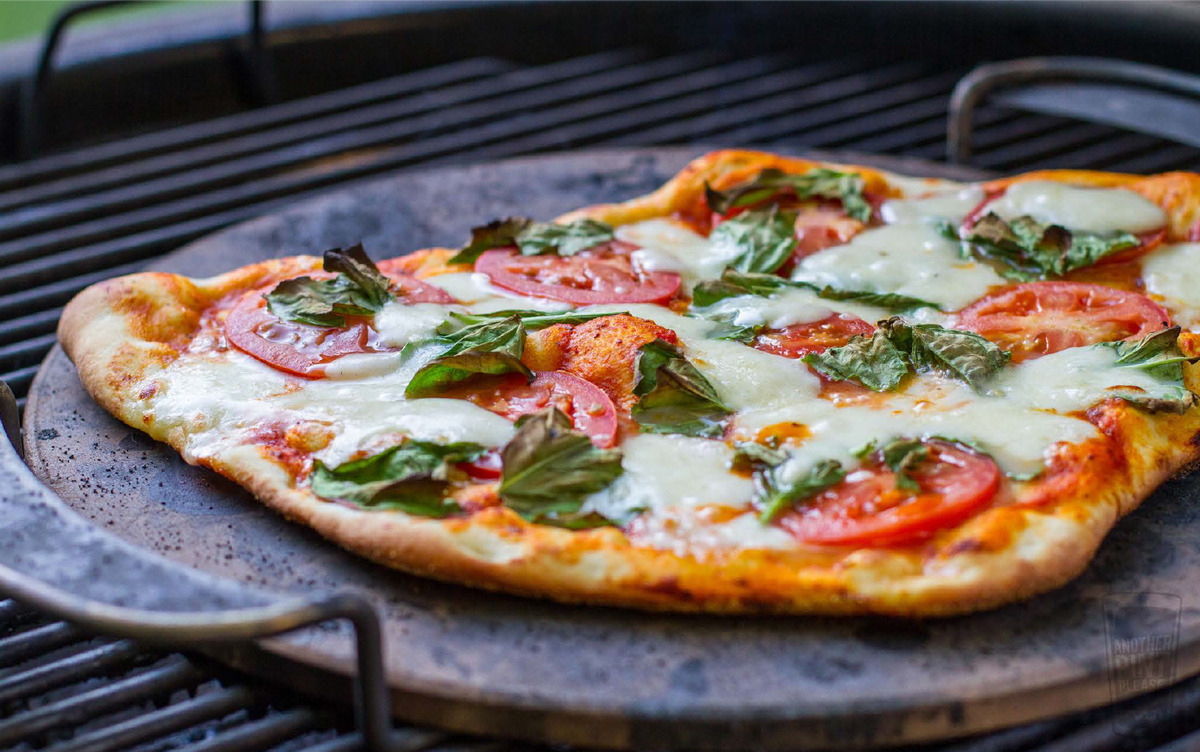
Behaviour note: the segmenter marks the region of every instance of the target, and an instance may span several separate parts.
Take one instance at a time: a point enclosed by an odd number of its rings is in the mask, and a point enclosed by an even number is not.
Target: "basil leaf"
[[[588,496],[603,489],[623,472],[620,450],[596,448],[585,434],[574,430],[570,418],[556,408],[551,407],[538,413],[524,416],[517,421],[517,431],[513,438],[502,450],[503,467],[499,490],[503,503],[529,522],[573,528],[591,527],[612,522],[594,512],[581,514],[581,507]]]
[[[550,253],[555,253],[561,256],[570,256],[613,240],[613,230],[611,226],[594,220],[585,218],[563,225],[552,223],[534,223],[517,235],[517,245],[523,255],[540,255]]]
[[[456,332],[404,346],[402,356],[408,357],[416,350],[431,346],[440,348],[441,352],[416,372],[405,389],[405,396],[410,399],[430,396],[444,391],[478,374],[494,375],[513,372],[521,373],[529,380],[533,379],[532,371],[520,361],[526,338],[526,331],[517,315],[503,320],[467,327]]]
[[[823,352],[806,354],[801,360],[826,377],[837,381],[855,379],[873,391],[888,391],[894,389],[909,371],[909,366],[902,354],[887,337],[877,331],[871,337],[855,336],[844,346],[829,348]]]
[[[972,332],[944,328],[933,324],[912,324],[898,317],[893,317],[879,323],[879,333],[888,338],[898,351],[902,352],[915,370],[934,370],[951,376],[965,382],[976,390],[981,389],[984,383],[1009,362],[1011,354],[979,335]]]
[[[764,327],[757,325],[737,325],[728,320],[713,318],[717,326],[706,334],[707,339],[711,339],[744,342],[752,342]]]
[[[568,256],[613,240],[613,230],[609,225],[590,219],[580,219],[564,225],[536,222],[526,217],[510,217],[471,229],[471,240],[454,256],[449,259],[449,263],[474,263],[483,252],[496,248],[517,247],[523,255],[537,255],[553,253],[563,256]]]
[[[795,212],[780,212],[775,206],[765,211],[748,211],[717,226],[710,234],[710,241],[715,245],[729,245],[740,251],[729,265],[737,271],[755,273],[772,273],[790,258],[797,242],[795,235]]]
[[[713,386],[683,355],[677,347],[661,339],[657,339],[638,348],[637,379],[632,393],[640,398],[631,411],[631,415],[643,430],[653,433],[711,437],[720,436],[724,429],[722,421],[732,412],[721,401]]]
[[[750,206],[766,200],[785,190],[801,200],[815,197],[841,201],[845,212],[853,218],[863,222],[869,221],[872,211],[863,194],[865,182],[861,175],[822,168],[814,168],[802,174],[789,174],[773,167],[762,171],[753,180],[724,191],[717,191],[706,185],[706,197],[709,209],[724,214],[735,208]]]
[[[450,312],[451,320],[443,323],[436,330],[438,334],[449,334],[462,328],[455,323],[470,326],[488,323],[500,319],[518,317],[527,331],[534,331],[558,324],[579,324],[601,317],[619,315],[624,312],[597,312],[588,313],[573,311],[555,313],[533,310],[505,310],[478,314]]]
[[[781,290],[790,289],[811,289],[822,299],[837,300],[851,300],[897,312],[923,307],[938,308],[937,304],[918,298],[892,293],[880,293],[864,291],[840,290],[828,286],[820,288],[810,283],[786,279],[772,274],[747,273],[732,269],[726,269],[719,280],[712,280],[699,283],[694,287],[692,306],[699,308],[707,307],[726,298],[747,295],[767,297]]]
[[[827,286],[818,291],[819,298],[843,301],[850,300],[896,312],[901,312],[924,307],[939,309],[938,304],[922,299],[895,293],[880,293],[864,291],[840,290]]]
[[[896,475],[896,487],[900,489],[919,493],[921,487],[912,479],[910,472],[927,458],[929,454],[928,448],[922,440],[903,439],[896,439],[884,445],[879,451],[882,460]]]
[[[420,516],[442,517],[462,511],[453,500],[444,498],[451,465],[474,460],[484,452],[484,448],[474,443],[455,443],[444,445],[423,441],[409,440],[373,456],[343,463],[332,469],[316,460],[309,482],[313,493],[322,498],[344,501],[372,509],[397,510]]]
[[[1111,253],[1137,246],[1140,240],[1129,232],[1106,236],[1073,233],[1064,227],[1044,224],[1028,216],[1019,217],[1007,222],[994,213],[989,213],[978,220],[965,237],[968,247],[983,257],[1001,261],[1010,267],[1008,276],[1024,280],[1037,279],[1052,275],[1061,276],[1072,270],[1090,266]]]
[[[334,272],[339,275],[330,280],[315,280],[307,275],[282,281],[266,297],[268,307],[279,319],[323,327],[340,327],[345,325],[345,316],[370,316],[379,311],[393,297],[389,291],[390,281],[376,268],[360,244],[347,249],[335,249],[324,252],[323,269],[328,272]]]
[[[1173,326],[1137,340],[1100,343],[1093,346],[1114,349],[1117,354],[1116,364],[1121,367],[1137,368],[1151,375],[1161,382],[1160,390],[1153,392],[1119,388],[1112,390],[1116,396],[1151,412],[1165,411],[1182,414],[1197,403],[1198,397],[1187,388],[1184,381],[1183,363],[1196,363],[1200,358],[1186,357],[1178,347],[1178,338],[1182,328],[1178,326]]]
[[[736,472],[750,472],[760,465],[774,467],[785,461],[788,455],[784,451],[772,448],[756,442],[741,442],[735,445],[734,454],[730,463],[730,469]]]
[[[935,370],[965,382],[977,390],[993,375],[1008,363],[1010,354],[977,334],[929,324],[910,324],[898,316],[879,322],[877,331],[870,337],[856,336],[845,345],[805,356],[802,360],[830,379],[839,380],[856,379],[873,391],[888,391],[896,387],[909,370]]]
[[[839,483],[845,478],[846,473],[840,462],[833,460],[823,460],[816,463],[800,478],[788,480],[781,477],[778,466],[765,466],[756,473],[754,478],[755,486],[755,495],[754,500],[760,511],[759,519],[764,524],[770,523],[781,514],[802,501],[806,500]]]
[[[767,297],[780,290],[805,288],[814,290],[817,288],[809,283],[796,282],[771,274],[747,273],[727,268],[719,280],[709,280],[697,284],[693,290],[692,306],[698,308],[707,307],[727,298],[748,295]]]

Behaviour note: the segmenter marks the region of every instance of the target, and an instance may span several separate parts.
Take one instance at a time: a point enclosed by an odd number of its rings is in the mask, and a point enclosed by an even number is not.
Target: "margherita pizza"
[[[979,184],[954,183],[746,151],[721,151],[698,158],[657,192],[621,204],[588,207],[548,222],[513,217],[476,229],[460,249],[429,249],[375,263],[358,247],[263,262],[206,279],[143,272],[85,289],[65,310],[58,336],[91,394],[115,416],[247,488],[264,503],[352,551],[392,567],[455,582],[566,601],[678,610],[939,615],[986,609],[1059,586],[1083,570],[1107,532],[1159,484],[1200,457],[1200,337],[1200,175],[1176,173],[1146,177],[1075,171],[1040,172]]]

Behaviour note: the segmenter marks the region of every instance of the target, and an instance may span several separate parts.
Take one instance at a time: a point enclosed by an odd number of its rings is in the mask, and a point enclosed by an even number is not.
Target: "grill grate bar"
[[[226,729],[220,734],[208,740],[181,748],[180,752],[237,752],[248,749],[265,749],[300,735],[315,728],[325,720],[315,711],[305,708],[297,708],[268,715],[259,720]]]
[[[0,629],[7,629],[12,627],[16,623],[33,614],[31,611],[12,599],[0,600]]]
[[[157,201],[195,194],[202,189],[242,185],[243,181],[352,151],[374,147],[404,138],[497,122],[504,116],[614,90],[623,90],[667,77],[683,75],[717,59],[712,53],[692,53],[596,73],[594,63],[573,61],[571,66],[560,66],[563,79],[503,98],[483,99],[470,103],[460,103],[446,112],[436,112],[310,140],[292,147],[259,152],[231,163],[223,163],[71,199],[0,215],[0,239],[103,217],[102,224],[111,225],[117,219],[122,225],[144,212],[130,211],[128,215],[109,217],[114,212],[129,210]],[[495,96],[499,83],[476,87],[479,95]],[[741,61],[728,64],[732,66],[754,65]],[[585,66],[593,73],[580,75]]]
[[[1111,163],[1109,169],[1120,171],[1140,173],[1154,173],[1175,170],[1196,170],[1198,161],[1200,161],[1200,150],[1173,144],[1165,146],[1160,142],[1156,142],[1144,151],[1126,156]]]
[[[1066,168],[1082,168],[1087,167],[1104,168],[1123,158],[1152,150],[1159,151],[1164,149],[1162,142],[1151,137],[1139,134],[1111,132],[1106,137],[1094,143],[1062,154],[1062,161],[1059,166]],[[1188,147],[1178,147],[1174,149],[1168,147],[1164,150],[1175,158],[1176,164],[1186,152]],[[1041,160],[1033,163],[1034,169],[1043,165],[1049,160]]]
[[[280,147],[293,145],[301,160],[305,159],[316,139],[367,127],[455,108],[467,103],[562,82],[609,67],[626,65],[636,57],[631,50],[623,54],[606,53],[542,67],[522,70],[486,79],[438,89],[391,101],[294,123],[288,123],[234,139],[194,147],[138,161],[126,162],[107,169],[75,176],[29,188],[0,193],[0,210],[6,211],[42,200],[98,192],[102,189],[148,181],[152,178],[259,154],[281,154]],[[149,185],[172,185],[169,180],[149,181]],[[214,174],[221,169],[213,166]]]
[[[448,89],[439,89],[434,92],[424,91],[430,86],[441,86],[464,81],[477,81],[483,74],[480,65],[463,66],[466,76],[439,76],[409,90],[394,92],[395,97],[408,96],[381,106],[364,106],[347,114],[341,114],[341,108],[325,108],[332,114],[296,122],[293,118],[275,122],[272,126],[230,139],[208,143],[180,144],[189,147],[183,152],[169,152],[72,175],[52,181],[20,187],[0,193],[0,212],[49,200],[66,198],[232,159],[373,123],[382,122],[402,114],[433,110],[454,105],[446,102]],[[494,74],[510,71],[513,66],[501,66],[494,60],[482,69]],[[211,130],[220,131],[221,122],[217,121]]]
[[[127,665],[137,657],[142,649],[131,641],[122,640],[104,644],[64,658],[4,677],[0,685],[0,704],[21,698],[41,694],[64,685],[79,681],[98,673]]]
[[[277,105],[98,145],[0,168],[0,189],[22,186],[75,171],[85,171],[116,162],[127,162],[177,148],[194,146],[225,138],[394,98],[413,91],[444,86],[451,82],[483,77],[512,69],[512,64],[489,58],[474,58]],[[614,58],[629,54],[626,50],[607,54]]]
[[[619,133],[641,134],[652,124],[675,121],[685,117],[729,107],[743,96],[742,89],[758,89],[763,82],[779,84],[778,78],[769,76],[746,81],[746,87],[739,86],[732,95],[715,84],[697,93],[681,97],[673,96],[681,89],[679,81],[667,81],[635,93],[639,106],[626,106],[625,102],[614,102],[598,97],[588,109],[588,115],[593,109],[596,115],[580,122],[543,130],[521,138],[503,140],[493,145],[454,152],[444,158],[429,160],[428,164],[476,160],[496,156],[535,152],[594,143],[598,140]],[[570,105],[560,109],[570,112],[584,112],[578,105]],[[727,77],[718,80],[720,85],[733,83],[734,79]],[[795,78],[780,74],[784,81]]]
[[[56,335],[52,333],[8,345],[0,346],[0,371],[10,371],[37,364],[41,358],[56,342]]]
[[[64,622],[56,622],[37,627],[0,639],[0,666],[11,666],[29,657],[52,650],[80,639],[80,632],[73,626]]]
[[[1110,128],[1089,123],[1075,123],[1059,127],[1044,135],[1025,139],[1017,143],[980,153],[973,161],[987,169],[1010,169],[1025,168],[1037,160],[1060,159],[1068,150],[1093,144],[1109,136],[1112,132]]]
[[[172,656],[158,665],[130,675],[126,678],[67,698],[36,707],[21,715],[0,721],[0,745],[6,745],[67,725],[77,725],[88,719],[139,701],[166,694],[195,684],[203,678],[202,672],[193,664],[181,656]]]
[[[451,734],[435,730],[414,728],[404,728],[393,731],[393,752],[422,752],[433,749],[438,745],[452,738]],[[362,748],[362,740],[359,732],[351,732],[312,746],[306,749],[305,752],[348,752]]]
[[[915,122],[921,125],[934,119],[943,120],[946,109],[947,98],[942,92],[933,96],[876,112],[872,117],[836,123],[830,126],[807,130],[799,134],[804,142],[829,148],[856,143],[859,139],[890,131],[889,123],[902,122]]]
[[[778,114],[838,101],[850,96],[900,83],[919,75],[921,67],[911,63],[902,63],[858,72],[753,101],[736,108],[720,108],[693,118],[670,121],[654,128],[646,129],[634,134],[605,141],[604,145],[618,146],[651,143],[673,143],[705,140],[720,132]]]
[[[4,381],[14,393],[26,393],[30,387],[38,369],[40,366],[40,363],[5,373],[0,373],[0,381]]]
[[[181,703],[171,705],[139,715],[96,731],[82,734],[65,743],[58,744],[50,748],[51,752],[109,752],[127,748],[134,744],[183,730],[202,722],[222,718],[237,711],[250,708],[256,701],[255,693],[243,685],[205,693]]]
[[[924,97],[945,93],[957,78],[956,72],[941,72],[879,89],[853,94],[821,106],[807,108],[746,124],[725,132],[722,138],[737,143],[755,143],[775,140],[873,113]]]
[[[54,308],[49,310],[39,311],[7,320],[0,329],[0,345],[6,344],[54,331],[61,313],[61,308]]]
[[[44,307],[64,304],[75,294],[89,285],[106,279],[137,271],[143,267],[142,262],[113,267],[89,274],[61,279],[49,284],[0,297],[0,318]]]

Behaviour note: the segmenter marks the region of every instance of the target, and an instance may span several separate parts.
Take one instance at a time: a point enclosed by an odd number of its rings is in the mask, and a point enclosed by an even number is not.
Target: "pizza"
[[[102,282],[80,293],[64,310],[58,337],[91,395],[117,418],[178,450],[185,460],[230,477],[267,505],[347,549],[390,567],[453,582],[564,601],[669,610],[930,616],[978,611],[1056,588],[1081,572],[1120,517],[1200,456],[1200,336],[1200,174],[1172,173],[1149,177],[1078,171],[1043,171],[970,185],[738,149],[702,155],[654,193],[545,220],[511,216],[471,230],[466,244],[373,261],[361,246],[265,261],[207,279],[143,272]]]

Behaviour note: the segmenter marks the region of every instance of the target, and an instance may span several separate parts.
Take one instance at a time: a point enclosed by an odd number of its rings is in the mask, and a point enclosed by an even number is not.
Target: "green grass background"
[[[48,27],[54,17],[63,7],[71,4],[70,0],[0,0],[0,43],[30,36],[40,36]],[[192,3],[145,2],[91,13],[80,19],[78,23],[85,24],[90,21],[107,19],[115,15],[133,13],[143,13],[167,10]]]

